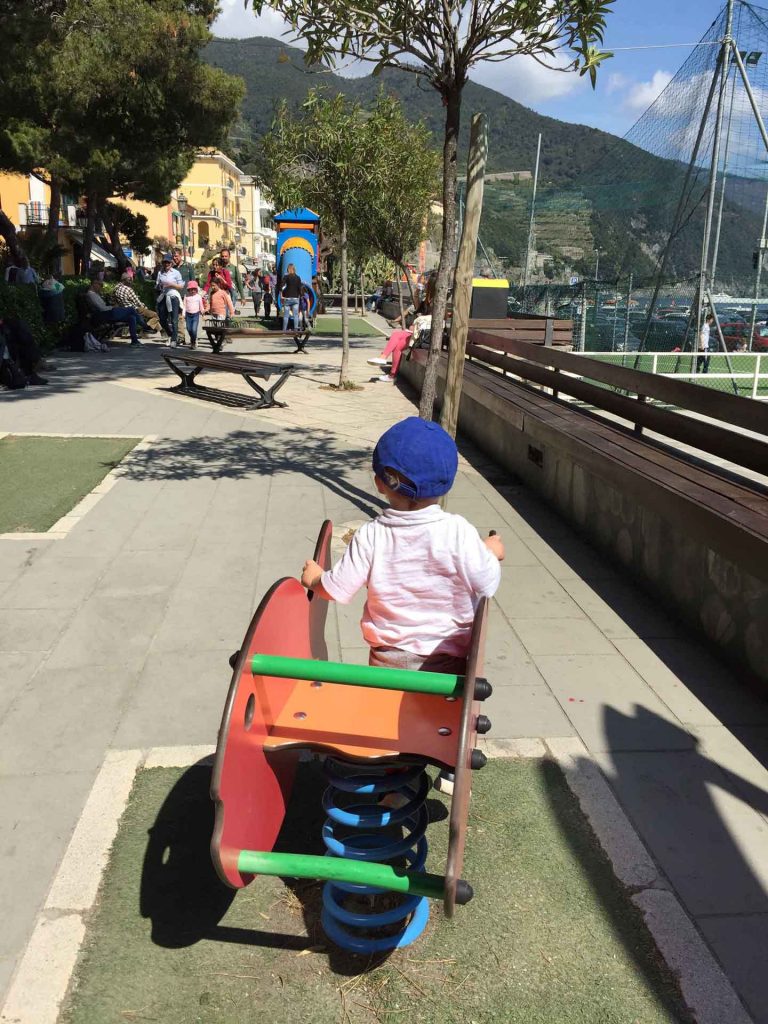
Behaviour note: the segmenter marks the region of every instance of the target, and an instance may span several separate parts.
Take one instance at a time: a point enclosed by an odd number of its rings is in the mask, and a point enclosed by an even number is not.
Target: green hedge
[[[90,282],[88,278],[67,277],[62,279],[65,319],[63,323],[52,325],[44,323],[41,304],[36,285],[11,285],[0,282],[0,317],[17,317],[24,320],[29,326],[36,341],[45,349],[50,349],[57,344],[65,330],[77,320],[75,297],[78,292],[86,290]],[[155,309],[155,287],[152,281],[134,280],[132,286],[142,301],[151,309]],[[108,302],[116,286],[116,282],[109,282],[104,285],[103,293]]]
[[[59,332],[53,332],[43,323],[42,310],[35,285],[11,285],[4,283],[0,283],[0,318],[9,317],[16,317],[23,320],[28,324],[35,339],[39,344],[47,348],[55,344]]]

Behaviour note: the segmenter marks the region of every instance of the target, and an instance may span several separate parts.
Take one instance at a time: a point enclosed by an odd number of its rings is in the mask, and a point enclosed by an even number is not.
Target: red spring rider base
[[[453,916],[455,905],[469,902],[472,887],[461,879],[472,771],[485,765],[485,756],[475,748],[477,734],[490,730],[490,721],[479,713],[479,702],[491,694],[487,680],[480,678],[488,603],[484,598],[477,609],[464,676],[328,663],[324,635],[327,602],[311,598],[296,579],[282,579],[272,586],[256,611],[241,649],[233,659],[235,668],[220,729],[211,790],[217,813],[211,851],[219,877],[234,888],[249,884],[256,873],[328,880],[324,890],[322,924],[330,938],[342,947],[366,954],[413,942],[428,920],[428,899],[442,899],[447,917]],[[329,783],[324,797],[326,857],[272,852],[289,803],[300,751],[307,749],[327,755],[323,764]],[[449,821],[449,846],[444,875],[424,872],[427,853],[425,801],[430,787],[427,764],[456,774]],[[330,564],[331,522],[325,521],[313,557],[324,568]],[[401,893],[400,901],[360,900],[360,896]],[[359,909],[373,902],[370,913]]]

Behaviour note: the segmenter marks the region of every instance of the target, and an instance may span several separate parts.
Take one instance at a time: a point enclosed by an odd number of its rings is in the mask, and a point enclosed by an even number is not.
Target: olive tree
[[[307,46],[307,64],[323,63],[332,69],[339,60],[354,59],[371,62],[375,73],[384,68],[398,68],[422,76],[438,93],[445,109],[445,129],[443,145],[443,218],[441,255],[434,302],[430,353],[419,413],[428,420],[432,416],[443,322],[456,256],[456,196],[457,152],[463,90],[471,70],[479,64],[525,55],[559,71],[589,74],[594,86],[598,65],[608,54],[598,51],[613,0],[351,0],[249,0],[258,15],[267,7],[281,14]]]
[[[293,113],[284,102],[278,107],[269,132],[263,137],[262,154],[256,178],[271,196],[276,207],[296,208],[304,206],[314,209],[337,230],[341,284],[342,354],[339,382],[341,388],[347,383],[349,352],[348,269],[351,227],[361,216],[360,212],[379,190],[387,167],[375,119],[368,116],[359,105],[349,103],[343,95],[328,97],[312,89],[299,112]]]

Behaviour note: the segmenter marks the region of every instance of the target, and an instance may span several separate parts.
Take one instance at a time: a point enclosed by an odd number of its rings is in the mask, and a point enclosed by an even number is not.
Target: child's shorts
[[[397,648],[387,647],[375,647],[370,649],[369,658],[369,665],[376,667],[386,667],[402,669],[413,671],[427,671],[454,674],[463,674],[466,666],[466,658],[444,653],[438,653],[427,655],[420,655]]]

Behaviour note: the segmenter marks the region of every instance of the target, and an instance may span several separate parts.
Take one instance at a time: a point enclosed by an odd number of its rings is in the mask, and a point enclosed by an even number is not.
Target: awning
[[[91,253],[92,257],[102,262],[107,266],[111,268],[117,268],[117,261],[115,257],[94,241],[91,247]],[[65,233],[71,240],[81,245],[83,242],[83,231],[79,229],[68,228]]]

